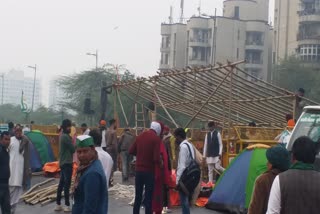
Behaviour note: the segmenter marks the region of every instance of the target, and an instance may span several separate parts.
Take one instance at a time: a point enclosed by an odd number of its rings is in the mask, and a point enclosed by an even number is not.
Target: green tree
[[[319,64],[315,65],[315,64],[306,63],[300,60],[293,56],[285,60],[284,60],[278,65],[274,67],[274,71],[275,83],[281,87],[285,88],[291,91],[295,91],[299,88],[304,88],[306,92],[305,96],[316,101],[320,101],[320,90],[318,84],[320,80],[320,76],[319,74],[320,70]]]
[[[86,122],[90,124],[95,125],[100,118],[101,114],[101,108],[100,101],[101,89],[103,86],[104,81],[107,86],[111,86],[115,80],[119,79],[118,78],[127,80],[135,78],[135,75],[131,73],[126,69],[125,70],[122,66],[120,70],[114,66],[107,65],[97,70],[99,71],[93,70],[84,71],[67,76],[61,76],[57,82],[61,89],[65,92],[66,96],[64,100],[60,105],[67,109],[74,110],[77,114],[77,121],[83,123],[81,122]],[[115,90],[112,90],[112,93],[108,95],[107,110],[107,115],[106,119],[110,119],[113,118],[114,106],[114,101],[118,102],[116,95]],[[83,113],[84,107],[84,102],[86,98],[90,98],[91,102],[90,108],[94,111],[92,115],[88,116]],[[128,110],[133,102],[126,97],[122,97],[122,101],[125,109]],[[118,103],[117,110],[120,120],[124,122],[121,111]]]

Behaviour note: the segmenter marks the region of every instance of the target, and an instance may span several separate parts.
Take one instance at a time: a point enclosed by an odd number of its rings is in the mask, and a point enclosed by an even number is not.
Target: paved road
[[[60,212],[54,212],[53,210],[55,206],[55,202],[44,206],[36,205],[33,206],[25,204],[24,202],[21,202],[17,207],[15,214],[56,214]],[[110,195],[109,198],[109,214],[131,214],[132,212],[132,207],[128,205],[129,199],[121,199],[117,200]],[[217,212],[203,208],[192,208],[191,213],[204,214],[219,214],[221,213]],[[32,185],[41,182],[47,178],[39,177],[41,176],[37,177],[33,177],[32,181]],[[179,214],[181,213],[181,209],[179,208],[174,208],[172,213],[175,214]],[[141,210],[141,213],[144,213],[144,210]],[[58,180],[54,181],[58,183]]]
[[[42,207],[38,205],[34,206],[26,205],[22,203],[18,205],[16,212],[16,214],[56,214],[58,213],[53,211],[55,205],[52,203]],[[109,205],[109,212],[107,213],[114,214],[131,214],[132,212],[132,207],[128,205],[127,201],[121,200],[116,200],[112,198],[110,198]],[[220,213],[212,211],[204,208],[193,208],[190,213],[205,214],[218,214]],[[181,209],[179,208],[175,208],[172,213],[175,214],[179,214],[181,213]],[[141,209],[141,213],[144,213],[143,209],[142,211]]]

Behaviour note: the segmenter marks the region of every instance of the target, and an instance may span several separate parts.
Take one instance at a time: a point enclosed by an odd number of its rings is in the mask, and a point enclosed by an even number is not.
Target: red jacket
[[[136,171],[143,172],[149,172],[154,173],[155,171],[155,164],[159,164],[160,156],[160,147],[161,141],[160,137],[157,136],[155,131],[154,130],[150,130],[142,133],[137,137],[134,143],[131,147],[129,151],[130,154],[136,156]]]

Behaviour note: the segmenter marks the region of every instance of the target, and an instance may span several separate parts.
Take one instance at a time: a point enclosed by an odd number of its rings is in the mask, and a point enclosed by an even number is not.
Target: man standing
[[[149,130],[142,133],[137,137],[134,143],[129,150],[129,154],[136,156],[136,164],[135,168],[136,172],[135,183],[135,199],[133,211],[133,214],[139,214],[142,198],[143,189],[145,188],[145,214],[152,214],[152,197],[154,189],[155,175],[154,177],[155,170],[155,166],[160,163],[160,147],[161,141],[160,137],[161,131],[161,125],[157,122],[152,122]]]
[[[303,213],[314,214],[318,214],[320,209],[320,172],[315,170],[314,165],[315,159],[317,154],[316,149],[316,144],[309,138],[304,136],[297,139],[294,143],[292,149],[292,165],[289,170],[278,175],[273,182],[269,198],[267,214],[298,214]]]
[[[182,175],[185,170],[190,164],[192,160],[195,156],[193,145],[186,140],[186,133],[184,129],[183,128],[179,128],[175,130],[174,135],[176,139],[177,144],[180,148],[178,161],[176,181],[177,187],[179,190],[180,199],[182,208],[182,213],[185,214],[190,214],[190,209],[191,193],[188,197],[179,187],[179,182]],[[190,148],[191,154],[190,156],[189,148]]]
[[[101,163],[98,159],[98,155],[95,149],[93,139],[87,135],[77,136],[77,154],[80,164],[79,168],[78,168],[74,186],[74,203],[72,211],[73,214],[106,214],[108,211],[107,185],[106,181],[106,177],[102,167]]]
[[[135,137],[130,131],[130,129],[126,128],[124,131],[124,132],[120,138],[119,143],[119,151],[121,156],[122,166],[122,180],[123,182],[127,182],[129,178],[129,163],[131,162],[131,158],[129,158],[133,156],[129,155],[129,149],[133,143],[135,139]]]
[[[303,108],[307,105],[304,99],[303,98],[305,94],[305,90],[303,88],[299,88],[297,92],[296,93],[296,99],[295,114],[295,118],[293,118],[297,121],[301,115],[303,111]]]
[[[29,159],[30,159],[29,154],[29,142],[27,138],[22,135],[22,126],[16,126],[14,132],[15,136],[11,137],[10,142],[9,150],[10,158],[10,169],[11,175],[9,181],[11,201],[11,208],[12,213],[14,213],[16,205],[19,201],[20,197],[23,193],[23,188],[27,187],[31,175]]]
[[[113,162],[113,161],[111,157],[107,152],[103,150],[101,146],[102,138],[101,134],[100,134],[99,130],[91,130],[89,134],[93,139],[94,145],[96,150],[98,154],[98,159],[100,160],[104,170],[106,177],[107,185],[108,187],[110,177],[112,172]]]
[[[81,126],[82,134],[85,135],[89,135],[90,129],[88,127],[86,123],[83,123]]]
[[[1,133],[0,144],[0,194],[0,206],[2,214],[11,214],[10,195],[9,188],[10,168],[10,159],[8,151],[8,148],[10,144],[10,133],[7,131],[5,131]]]
[[[207,133],[205,138],[203,154],[203,158],[206,158],[206,160],[208,167],[208,172],[209,182],[213,182],[214,180],[213,176],[214,172],[215,169],[219,171],[219,172],[223,172],[224,168],[220,165],[221,161],[220,159],[222,154],[223,147],[221,135],[218,131],[215,126],[215,123],[212,121],[208,123],[209,132]]]
[[[116,121],[115,119],[111,119],[109,122],[110,126],[105,135],[106,143],[106,151],[109,153],[113,160],[113,172],[117,171],[117,148],[118,144],[117,133],[116,128],[117,130]],[[111,179],[111,184],[112,182],[112,177]]]
[[[100,133],[102,137],[102,141],[101,146],[104,151],[108,151],[106,149],[106,137],[105,139],[106,135],[106,121],[104,120],[100,120],[99,123],[99,127]]]
[[[62,130],[62,133],[60,137],[59,144],[59,163],[61,171],[60,174],[60,179],[57,191],[57,199],[56,201],[57,205],[54,211],[58,211],[71,212],[69,197],[73,167],[73,155],[75,151],[75,148],[72,142],[72,139],[70,135],[71,131],[71,127],[72,125],[70,120],[68,119],[64,119],[61,126]],[[62,208],[61,204],[62,190],[64,190],[65,204],[66,208]]]
[[[280,173],[286,171],[289,167],[290,163],[289,152],[283,146],[279,145],[270,148],[267,150],[266,155],[268,161],[267,166],[267,171],[261,175],[256,179],[253,193],[248,211],[248,214],[265,214],[267,210],[269,197],[272,184],[276,176]]]

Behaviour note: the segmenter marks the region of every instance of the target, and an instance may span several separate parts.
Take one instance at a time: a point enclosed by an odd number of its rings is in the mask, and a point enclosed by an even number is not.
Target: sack
[[[195,155],[195,159],[196,161],[199,165],[200,166],[202,162],[203,158],[202,154],[198,151],[200,150],[197,150],[194,146]]]
[[[186,196],[190,196],[192,195],[194,190],[197,186],[199,184],[201,173],[200,167],[198,163],[196,161],[194,157],[192,157],[192,155],[190,147],[187,143],[188,148],[189,152],[192,159],[189,165],[184,171],[182,174],[181,178],[179,181],[179,187]]]

